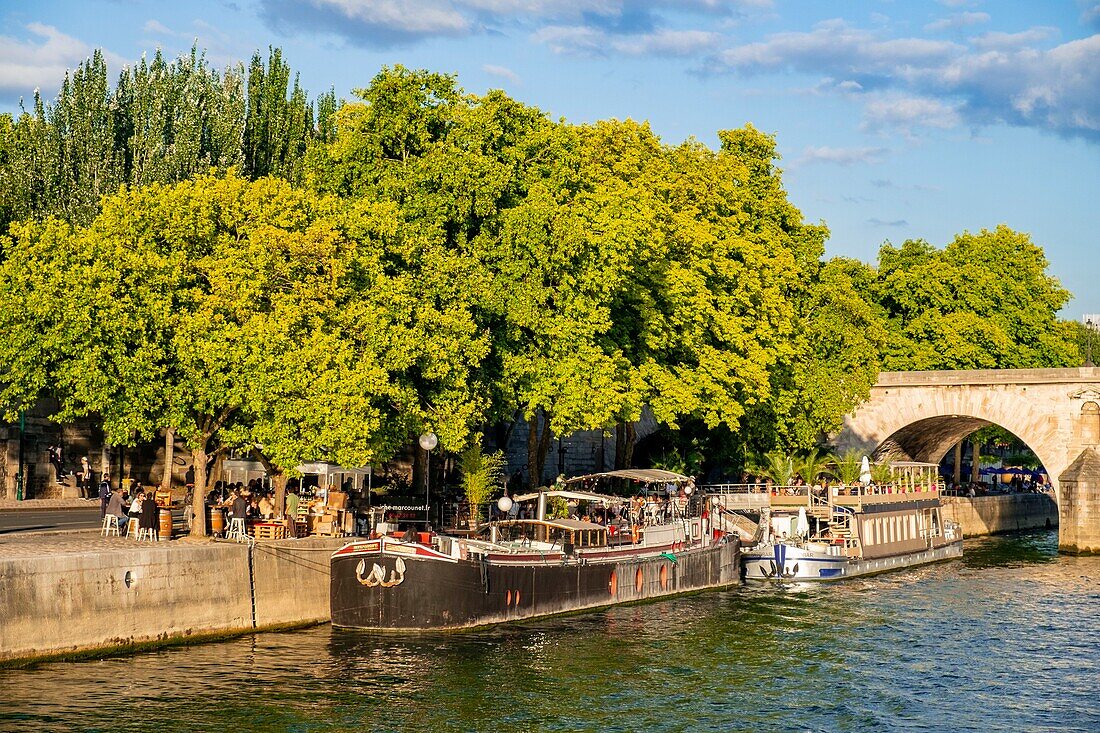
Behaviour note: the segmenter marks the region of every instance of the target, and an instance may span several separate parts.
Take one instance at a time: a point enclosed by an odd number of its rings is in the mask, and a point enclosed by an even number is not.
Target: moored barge
[[[377,630],[409,631],[460,629],[594,608],[737,584],[740,576],[739,542],[711,527],[706,497],[692,496],[690,479],[665,471],[617,471],[573,480],[573,486],[600,478],[619,478],[672,488],[680,497],[638,502],[569,488],[537,494],[538,512],[533,518],[509,517],[487,523],[479,537],[420,535],[417,540],[380,536],[349,543],[331,556],[331,609],[333,626]],[[548,518],[546,506],[554,497],[615,507],[614,515],[600,523],[574,518]]]
[[[819,494],[811,487],[768,487],[769,506],[762,516],[759,543],[743,551],[744,579],[751,581],[829,581],[892,570],[961,557],[963,540],[960,525],[942,517],[938,465],[908,462],[891,464],[895,480],[880,486],[867,483],[821,488]]]

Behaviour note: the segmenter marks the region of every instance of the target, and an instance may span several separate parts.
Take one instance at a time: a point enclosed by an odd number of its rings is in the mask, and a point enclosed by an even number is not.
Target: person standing
[[[79,477],[79,485],[81,498],[91,498],[91,493],[93,477],[92,471],[88,457],[84,456],[81,460],[81,469]]]
[[[194,512],[193,504],[194,494],[194,489],[193,485],[189,484],[184,503],[184,522],[187,530],[189,533],[192,527]]]
[[[63,449],[60,444],[50,445],[48,450],[50,463],[55,467],[55,482],[60,484],[64,481],[63,470]]]
[[[249,511],[250,504],[248,500],[240,494],[235,491],[232,500],[232,517],[235,519],[246,519]]]
[[[101,519],[106,515],[108,506],[112,493],[109,478],[109,474],[105,471],[100,482],[98,491],[101,505]]]

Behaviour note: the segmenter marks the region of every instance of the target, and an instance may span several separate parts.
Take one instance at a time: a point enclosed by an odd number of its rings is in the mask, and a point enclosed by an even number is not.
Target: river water
[[[26,669],[0,670],[0,731],[294,731],[324,733],[340,731],[942,731],[1100,731],[1100,557],[1078,558],[1057,555],[1055,532],[967,540],[964,559],[913,570],[822,586],[783,588],[748,587],[474,632],[413,637],[376,636],[321,627],[91,661],[46,663]]]

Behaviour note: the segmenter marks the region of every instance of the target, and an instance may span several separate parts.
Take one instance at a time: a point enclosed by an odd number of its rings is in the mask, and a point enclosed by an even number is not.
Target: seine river
[[[416,637],[378,637],[320,627],[298,632],[260,634],[236,640],[93,661],[45,664],[22,670],[0,670],[0,731],[358,731],[945,731],[1100,731],[1100,558],[1059,557],[1053,532],[967,540],[965,559],[911,571],[813,588],[744,588],[470,633]]]

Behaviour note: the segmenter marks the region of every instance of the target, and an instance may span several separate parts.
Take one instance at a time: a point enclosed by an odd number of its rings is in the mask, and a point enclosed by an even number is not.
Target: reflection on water
[[[1100,730],[1100,717],[1092,697],[1100,672],[1100,558],[1058,557],[1054,532],[968,540],[964,560],[826,586],[752,587],[466,633],[413,636],[371,635],[322,627],[298,632],[262,634],[231,641],[94,661],[44,664],[27,670],[0,670],[0,731],[140,731],[159,728],[224,731],[544,730],[548,731],[843,730]]]

